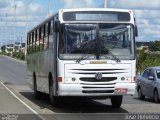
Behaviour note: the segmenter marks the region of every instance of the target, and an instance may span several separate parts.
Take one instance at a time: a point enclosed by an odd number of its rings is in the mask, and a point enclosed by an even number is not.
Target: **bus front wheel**
[[[119,95],[121,96],[112,96],[111,98],[111,102],[113,107],[118,108],[121,106],[122,102],[123,96]]]
[[[49,92],[50,101],[53,107],[57,107],[58,105],[58,100],[56,99],[59,99],[55,96],[54,95],[53,90],[53,86],[51,85],[50,85]]]

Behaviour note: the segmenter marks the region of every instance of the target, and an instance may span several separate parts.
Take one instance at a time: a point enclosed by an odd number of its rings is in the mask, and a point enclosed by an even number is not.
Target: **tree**
[[[151,42],[153,43],[149,46],[149,50],[152,51],[160,51],[160,41],[154,41],[156,42]]]
[[[140,50],[142,51],[137,51],[137,59],[138,57],[137,62],[137,69],[139,72],[143,71],[143,64],[142,63],[146,60],[147,56],[147,53],[144,52],[144,50]]]
[[[1,49],[3,53],[5,52],[6,48],[6,46],[2,46]]]

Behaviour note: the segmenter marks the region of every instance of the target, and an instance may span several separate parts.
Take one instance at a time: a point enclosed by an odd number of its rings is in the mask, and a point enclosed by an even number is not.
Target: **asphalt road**
[[[26,67],[26,64],[22,62],[18,62],[12,59],[7,58],[9,57],[0,56],[0,80],[4,80],[2,81],[12,83],[18,85],[27,85]]]
[[[0,113],[4,113],[0,115],[0,119],[7,116],[5,113],[7,113],[17,115],[20,120],[31,119],[29,120],[41,119],[43,118],[47,120],[120,120],[127,119],[126,117],[132,113],[133,115],[136,114],[136,118],[138,119],[138,115],[141,113],[148,113],[146,114],[155,113],[160,113],[160,104],[155,104],[151,99],[147,98],[146,100],[142,101],[138,100],[136,94],[133,96],[125,96],[123,99],[123,103],[121,107],[122,108],[116,109],[117,108],[112,108],[110,101],[111,100],[98,100],[90,101],[92,100],[72,99],[64,99],[61,101],[61,105],[59,108],[55,108],[51,106],[49,102],[48,95],[42,95],[42,99],[40,100],[35,100],[33,95],[33,91],[28,87],[27,83],[26,68],[26,64],[22,62],[17,61],[13,59],[7,58],[9,57],[0,56],[0,81],[2,81],[6,87],[10,89],[17,97],[13,96],[1,83],[0,86]],[[23,102],[21,102],[17,99],[18,98]],[[31,109],[27,108],[28,105]],[[26,105],[23,104],[25,103]],[[159,118],[160,120],[160,115]]]

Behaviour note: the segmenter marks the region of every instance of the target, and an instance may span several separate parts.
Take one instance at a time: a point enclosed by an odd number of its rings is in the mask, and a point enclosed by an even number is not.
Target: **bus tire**
[[[51,85],[50,88],[49,94],[51,105],[54,107],[58,107],[59,105],[58,97],[54,95],[53,91],[53,87]]]
[[[37,82],[35,72],[33,75],[33,86],[34,94],[34,98],[38,100],[39,98],[40,100],[40,96],[41,96],[39,91],[37,91]]]
[[[111,98],[111,102],[112,106],[116,108],[120,108],[120,107],[122,103],[123,96],[121,95],[119,96],[112,96]]]
[[[50,80],[49,84],[50,82],[49,87],[49,93],[50,103],[51,103],[53,107],[58,107],[58,99],[54,94],[53,81],[51,76],[49,76],[49,82]]]

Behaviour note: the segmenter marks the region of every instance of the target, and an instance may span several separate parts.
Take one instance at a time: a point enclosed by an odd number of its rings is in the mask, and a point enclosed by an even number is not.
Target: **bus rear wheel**
[[[34,98],[38,100],[39,99],[40,99],[41,94],[38,90],[37,92],[37,82],[35,74],[33,76],[33,86],[34,94]]]
[[[120,107],[122,103],[123,96],[112,96],[111,99],[112,106],[116,108],[120,108]]]

